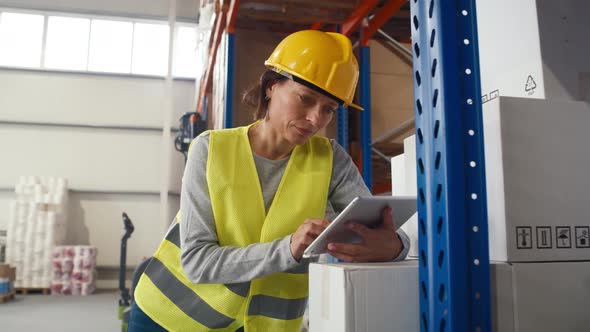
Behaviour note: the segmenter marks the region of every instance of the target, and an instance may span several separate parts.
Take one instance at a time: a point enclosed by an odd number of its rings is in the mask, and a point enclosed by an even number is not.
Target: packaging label
[[[516,249],[521,250],[534,249],[581,249],[590,248],[590,226],[515,226],[516,238]]]

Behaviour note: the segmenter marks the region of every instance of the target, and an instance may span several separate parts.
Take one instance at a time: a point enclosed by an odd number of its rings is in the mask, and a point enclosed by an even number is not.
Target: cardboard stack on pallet
[[[17,271],[15,285],[16,289],[48,289],[52,276],[51,256],[54,246],[62,244],[65,238],[67,207],[67,181],[63,178],[28,176],[30,177],[21,177],[15,189],[17,199],[11,202],[11,211],[7,229],[6,262],[15,266]]]
[[[14,287],[14,283],[16,275],[16,268],[11,266],[7,264],[0,264],[0,303],[5,302],[14,298],[15,291]]]

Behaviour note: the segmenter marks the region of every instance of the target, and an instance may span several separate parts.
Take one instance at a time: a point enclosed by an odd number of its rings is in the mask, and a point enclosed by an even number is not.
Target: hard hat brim
[[[358,111],[362,111],[366,110],[362,107],[356,104],[352,103],[349,105],[347,106],[350,106],[358,110]]]
[[[266,60],[265,64],[267,68],[272,70],[296,82],[303,84],[308,87],[332,98],[339,102],[343,106],[348,107],[350,106],[360,111],[364,111],[364,108],[354,103],[348,103],[344,101],[318,86],[315,82],[311,82],[297,73],[283,66],[267,62]]]

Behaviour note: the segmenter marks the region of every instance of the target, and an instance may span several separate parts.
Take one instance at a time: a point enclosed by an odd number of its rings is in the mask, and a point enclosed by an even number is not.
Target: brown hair
[[[257,120],[265,118],[267,112],[268,104],[268,100],[264,97],[266,97],[266,88],[269,82],[273,81],[278,82],[288,79],[286,77],[274,71],[270,70],[266,70],[261,76],[259,81],[254,85],[249,88],[242,93],[242,102],[247,105],[254,109],[254,120]]]

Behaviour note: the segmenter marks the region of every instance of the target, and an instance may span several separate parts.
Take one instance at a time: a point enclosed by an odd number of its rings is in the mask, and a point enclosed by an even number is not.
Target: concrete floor
[[[4,303],[0,303],[0,332],[31,332],[35,331],[50,332],[108,332],[121,330],[121,323],[117,318],[119,293],[114,290],[99,290],[88,296],[56,296],[36,294],[22,295],[17,295],[15,299]]]

